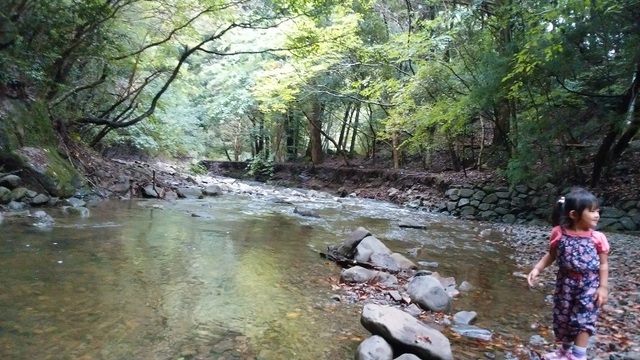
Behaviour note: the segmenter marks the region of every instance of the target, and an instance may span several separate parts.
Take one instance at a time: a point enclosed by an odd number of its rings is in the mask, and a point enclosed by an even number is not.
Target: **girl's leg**
[[[589,337],[589,333],[585,331],[578,333],[575,339],[575,345],[572,350],[573,359],[580,360],[586,360],[586,352],[588,344]]]
[[[570,321],[570,317],[573,300],[571,292],[573,280],[563,274],[559,274],[556,283],[556,287],[554,295],[553,320],[553,329],[558,346],[555,351],[548,353],[543,356],[543,360],[566,360],[571,351],[572,341],[575,339],[571,335],[571,330],[569,326]]]
[[[578,334],[575,339],[575,346],[583,347],[587,347],[589,338],[590,337],[588,332],[584,331]]]
[[[576,306],[573,310],[575,315],[575,319],[579,324],[580,331],[575,338],[575,345],[572,350],[573,359],[580,360],[586,360],[586,352],[590,335],[595,335],[595,326],[597,319],[598,309],[593,299],[599,284],[599,279],[596,273],[593,273],[588,276],[584,276],[580,287],[582,290],[578,296]]]

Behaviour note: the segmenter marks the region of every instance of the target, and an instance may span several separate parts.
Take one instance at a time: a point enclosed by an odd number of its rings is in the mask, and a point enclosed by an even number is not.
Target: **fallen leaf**
[[[416,336],[416,342],[423,342],[431,344],[432,342],[429,337],[425,336]]]

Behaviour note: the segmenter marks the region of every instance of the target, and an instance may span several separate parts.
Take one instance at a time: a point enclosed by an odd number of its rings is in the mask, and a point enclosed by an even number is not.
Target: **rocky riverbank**
[[[275,163],[267,176],[257,177],[269,184],[326,191],[341,197],[349,196],[388,201],[417,210],[443,213],[464,219],[486,221],[507,224],[548,225],[553,202],[562,194],[568,192],[570,186],[559,186],[551,183],[510,186],[496,172],[484,171],[446,172],[438,173],[350,166],[346,167],[329,162],[320,166],[313,166],[297,163]],[[591,189],[600,199],[602,212],[599,228],[606,231],[638,232],[640,228],[640,199],[636,193],[611,184],[605,189]],[[246,162],[201,161],[201,165],[214,174],[243,179],[251,177]]]
[[[406,325],[411,330],[415,326],[419,329],[425,324],[441,331],[458,344],[467,343],[474,349],[468,356],[486,349],[485,355],[490,358],[519,359],[540,359],[540,355],[552,350],[555,346],[551,329],[552,294],[555,286],[555,268],[548,269],[540,277],[538,284],[532,291],[532,296],[544,297],[548,305],[548,311],[534,314],[530,327],[537,334],[528,339],[520,339],[502,336],[493,337],[491,329],[484,329],[471,325],[476,315],[474,311],[463,311],[449,316],[447,309],[451,300],[473,289],[473,285],[465,282],[458,285],[453,277],[445,277],[430,270],[414,270],[426,264],[414,264],[399,254],[392,253],[364,228],[358,228],[343,243],[329,248],[327,257],[345,266],[341,278],[341,284],[334,287],[342,291],[342,295],[336,295],[341,301],[390,306],[421,321],[419,325]],[[640,237],[627,234],[612,233],[608,235],[612,248],[610,259],[610,299],[601,311],[597,336],[590,339],[589,358],[600,360],[640,360],[640,248]],[[504,234],[504,243],[514,249],[513,260],[521,270],[512,274],[525,282],[526,274],[545,252],[548,245],[549,227],[516,226],[497,229],[488,224],[479,226],[486,233],[498,231]],[[372,336],[360,345],[356,359],[371,359],[370,354],[388,352],[396,346],[402,347],[403,341],[391,332],[384,331],[388,325],[380,319],[379,326],[371,328]]]
[[[640,360],[640,237],[634,235],[619,233],[606,233],[612,249],[609,258],[610,275],[609,282],[609,300],[602,308],[599,320],[597,336],[591,339],[590,358],[618,360],[627,359]],[[548,245],[549,227],[519,226],[513,226],[506,239],[507,244],[515,249],[514,260],[523,271],[516,276],[525,277],[530,270],[546,251]],[[532,327],[539,327],[542,334],[546,331],[545,327],[550,324],[552,295],[555,284],[555,266],[541,273],[538,284],[534,290],[536,295],[546,297],[549,304],[549,313],[542,318],[540,324],[532,324]]]

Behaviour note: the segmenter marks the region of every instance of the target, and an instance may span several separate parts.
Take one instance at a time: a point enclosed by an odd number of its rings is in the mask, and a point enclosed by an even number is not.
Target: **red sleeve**
[[[560,226],[555,226],[552,230],[550,237],[549,247],[552,248],[556,248],[562,235],[562,230]]]
[[[610,248],[607,238],[603,233],[598,231],[594,231],[593,234],[593,238],[594,244],[598,253],[602,253],[606,254],[609,252]]]

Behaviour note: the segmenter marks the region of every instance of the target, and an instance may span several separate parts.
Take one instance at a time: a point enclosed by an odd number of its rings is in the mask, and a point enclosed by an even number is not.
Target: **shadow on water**
[[[1,224],[0,258],[0,359],[352,359],[355,348],[368,334],[359,323],[360,304],[337,304],[331,300],[331,282],[338,278],[340,269],[317,256],[329,244],[339,243],[358,226],[366,227],[393,250],[405,254],[414,261],[437,261],[439,273],[476,285],[477,290],[454,301],[454,311],[473,310],[479,313],[478,325],[504,334],[530,336],[531,309],[543,307],[541,299],[529,297],[521,280],[511,275],[515,269],[508,249],[479,237],[475,224],[407,210],[386,203],[349,199],[339,202],[327,199],[304,204],[317,210],[320,218],[302,218],[293,213],[294,204],[277,202],[267,197],[225,196],[203,200],[160,203],[165,209],[154,208],[151,202],[107,202],[93,208],[90,219],[79,219],[52,212],[56,222],[52,230],[44,231],[14,221]],[[405,217],[428,223],[428,230],[402,229],[396,225]],[[421,248],[415,257],[408,256],[407,250]]]

